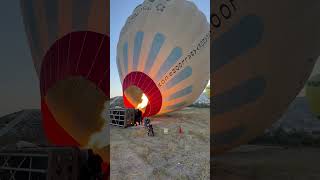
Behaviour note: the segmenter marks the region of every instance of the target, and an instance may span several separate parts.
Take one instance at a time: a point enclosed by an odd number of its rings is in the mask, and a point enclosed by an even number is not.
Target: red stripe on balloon
[[[148,97],[149,102],[147,106],[145,111],[144,116],[150,116],[155,115],[160,111],[162,104],[162,96],[160,91],[157,86],[151,78],[147,75],[141,72],[136,71],[128,74],[125,78],[123,82],[123,92],[128,88],[131,86],[135,86],[141,89],[144,94]],[[124,101],[126,107],[132,108],[131,104],[128,100],[125,95],[123,95]]]
[[[124,93],[123,95],[124,105],[128,108],[135,108],[128,100],[126,96],[125,95]]]
[[[81,31],[79,32],[73,32],[56,41],[48,51],[43,60],[40,77],[41,95],[45,96],[47,91],[59,81],[72,77],[80,76],[86,78],[98,86],[108,98],[110,92],[108,80],[110,76],[109,71],[109,61],[110,51],[109,36],[98,33],[87,31]]]

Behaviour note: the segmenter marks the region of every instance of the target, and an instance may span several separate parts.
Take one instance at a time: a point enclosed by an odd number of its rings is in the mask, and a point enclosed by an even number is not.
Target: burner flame
[[[141,110],[145,108],[147,105],[149,101],[147,96],[143,93],[141,98],[142,102],[141,103],[137,105],[137,109]]]

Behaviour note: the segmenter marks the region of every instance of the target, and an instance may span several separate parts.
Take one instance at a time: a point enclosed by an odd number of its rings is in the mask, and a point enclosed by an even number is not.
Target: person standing
[[[138,118],[139,115],[138,110],[140,109],[135,109],[134,113],[135,111],[134,123],[136,127],[137,125],[137,124],[139,117]]]
[[[154,134],[153,127],[151,123],[149,123],[148,126],[148,136],[154,136]]]
[[[144,120],[144,124],[145,128],[148,128],[148,126],[150,123],[150,119],[147,117],[145,117]]]
[[[138,122],[140,126],[142,122],[142,112],[139,108],[138,111]]]

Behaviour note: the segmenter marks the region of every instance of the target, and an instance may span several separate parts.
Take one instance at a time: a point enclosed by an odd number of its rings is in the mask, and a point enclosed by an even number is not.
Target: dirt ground
[[[218,180],[320,180],[320,168],[319,164],[320,160],[320,148],[294,147],[288,147],[266,146],[245,145],[221,156],[216,157],[214,158],[213,175],[213,179]]]
[[[111,127],[110,136],[111,134],[111,179],[135,179],[139,180],[150,179],[209,179],[210,169],[210,155],[209,126],[210,108],[191,108],[189,107],[182,110],[157,117],[151,118],[155,133],[155,137],[148,137],[146,131],[143,127],[132,127],[124,129],[116,127]],[[168,134],[164,134],[163,128],[168,128]],[[179,133],[179,125],[182,129],[182,133]]]

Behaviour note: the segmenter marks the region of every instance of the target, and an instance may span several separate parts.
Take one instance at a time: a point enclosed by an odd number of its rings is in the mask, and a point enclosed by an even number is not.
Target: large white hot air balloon
[[[203,91],[209,79],[209,62],[210,54],[209,45],[210,39],[209,28],[209,24],[204,14],[198,10],[194,3],[184,0],[145,0],[142,4],[136,7],[131,16],[129,16],[121,32],[117,48],[117,61],[118,69],[123,88],[123,94],[126,107],[144,107],[144,116],[149,116],[173,111],[184,107],[193,103]],[[140,105],[145,102],[145,106]]]

